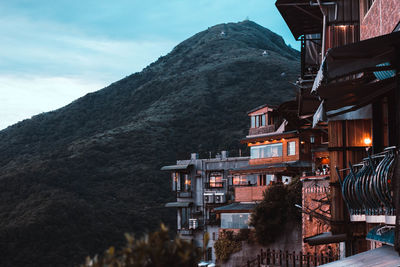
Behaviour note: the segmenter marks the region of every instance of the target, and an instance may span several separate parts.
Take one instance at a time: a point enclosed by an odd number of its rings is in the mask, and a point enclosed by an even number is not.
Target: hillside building
[[[165,166],[160,169],[171,173],[172,189],[176,194],[176,202],[167,203],[165,207],[177,208],[177,232],[181,238],[193,242],[199,247],[203,247],[203,238],[206,231],[209,235],[210,239],[208,243],[205,260],[215,262],[214,242],[218,239],[218,234],[221,222],[220,217],[215,213],[215,209],[233,201],[234,196],[232,189],[237,180],[230,175],[229,170],[248,166],[249,157],[228,157],[227,151],[223,151],[214,158],[206,159],[199,159],[196,153],[191,154],[191,160],[178,160],[175,165]],[[242,223],[235,219],[234,223]],[[224,218],[223,216],[223,223],[227,223]]]
[[[347,257],[365,251],[361,254],[341,260],[331,266],[396,266],[400,264],[400,259],[395,250],[400,251],[400,217],[399,212],[400,166],[397,155],[400,142],[400,85],[398,72],[400,60],[400,0],[338,0],[334,1],[276,0],[276,5],[296,39],[301,40],[301,74],[296,84],[299,89],[297,115],[312,122],[313,127],[326,127],[328,132],[328,142],[331,174],[329,179],[330,203],[330,231],[304,240],[311,244],[318,240],[318,244],[337,244],[342,242],[341,257]]]

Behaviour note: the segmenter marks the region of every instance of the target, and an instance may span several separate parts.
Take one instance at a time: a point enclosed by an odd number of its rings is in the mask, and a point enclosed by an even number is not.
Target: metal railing
[[[225,188],[225,182],[208,182],[204,184],[205,188],[208,189],[214,189]]]
[[[395,147],[389,147],[382,152],[365,158],[362,163],[352,165],[350,162],[348,168],[342,170],[336,169],[341,187],[344,200],[351,216],[360,216],[364,215],[369,216],[380,215],[395,216],[395,210],[392,195],[392,180],[397,150]],[[340,173],[342,171],[350,171],[342,180]]]
[[[247,261],[247,263],[242,267],[252,267],[256,266],[259,267],[267,265],[268,266],[274,266],[297,267],[295,266],[304,267],[312,267],[322,265],[339,259],[335,256],[322,253],[318,254],[316,253],[312,254],[310,253],[304,254],[300,251],[301,252],[292,252],[279,250],[275,250],[267,249],[265,252],[262,248],[259,255],[255,258]]]

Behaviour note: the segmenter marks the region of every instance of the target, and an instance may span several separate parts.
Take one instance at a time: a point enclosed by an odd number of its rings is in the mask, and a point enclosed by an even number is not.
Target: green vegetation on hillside
[[[174,199],[168,174],[159,171],[161,166],[175,163],[176,159],[188,159],[191,152],[197,152],[203,157],[208,157],[208,151],[229,150],[232,156],[238,155],[239,141],[246,135],[249,122],[245,112],[264,103],[278,104],[291,98],[295,90],[290,83],[297,78],[299,67],[299,53],[286,45],[281,37],[250,21],[217,25],[197,34],[180,44],[172,51],[143,70],[114,83],[104,89],[87,95],[56,111],[44,113],[0,131],[0,262],[5,266],[70,266],[81,263],[84,257],[104,251],[109,245],[124,246],[123,233],[130,232],[141,234],[156,229],[161,221],[173,229],[176,223],[176,210],[164,208],[164,204]]]

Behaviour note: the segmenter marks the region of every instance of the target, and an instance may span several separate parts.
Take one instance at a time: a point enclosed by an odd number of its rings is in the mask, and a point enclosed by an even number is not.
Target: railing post
[[[297,266],[296,265],[296,253],[297,252],[293,251],[292,258],[293,263],[293,267]]]
[[[247,267],[250,267],[250,260],[248,260],[247,263]]]
[[[282,265],[282,250],[279,250],[279,263],[281,267]]]
[[[303,255],[302,251],[300,251],[299,258],[299,266],[302,267],[303,267]]]
[[[317,263],[317,253],[314,253],[314,257],[313,262],[314,262],[314,266],[315,266],[319,265]]]
[[[307,267],[310,267],[310,253],[308,252],[307,251],[306,260]]]
[[[266,254],[266,264],[269,265],[270,263],[270,253],[271,253],[269,248],[268,247]]]
[[[263,264],[263,251],[262,247],[260,252],[261,258],[261,264]]]
[[[261,256],[259,255],[257,255],[257,266],[260,267],[261,265]]]
[[[272,250],[272,264],[275,264],[276,263],[275,259],[276,261],[275,256],[275,250]]]
[[[289,252],[286,250],[285,260],[286,266],[289,266]]]
[[[320,259],[320,265],[324,264],[323,259],[323,252],[321,252]]]

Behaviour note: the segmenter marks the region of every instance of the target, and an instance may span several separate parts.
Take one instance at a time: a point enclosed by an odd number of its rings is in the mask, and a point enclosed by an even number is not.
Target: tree
[[[133,236],[126,234],[127,243],[125,247],[117,251],[114,247],[110,247],[104,254],[103,256],[96,256],[93,258],[88,257],[85,264],[80,267],[140,267],[150,267],[185,266],[189,267],[196,266],[200,259],[202,254],[201,248],[197,248],[191,243],[183,240],[177,237],[171,242],[168,230],[162,223],[160,230],[154,232],[139,240],[135,240]]]
[[[250,225],[255,227],[257,241],[262,245],[267,245],[273,242],[284,232],[287,222],[301,222],[301,213],[294,208],[294,204],[301,204],[301,183],[298,179],[294,179],[290,185],[286,186],[281,183],[273,185],[264,192],[264,197],[261,203],[257,205],[251,216],[251,220]]]

